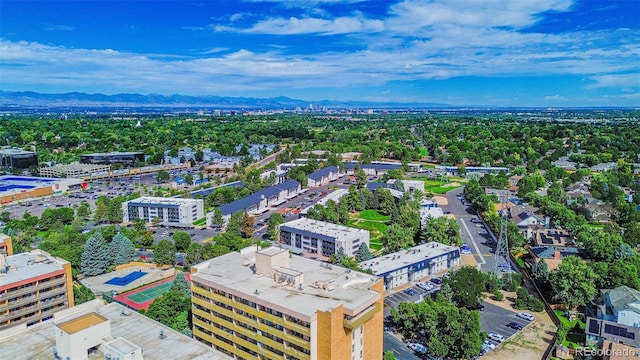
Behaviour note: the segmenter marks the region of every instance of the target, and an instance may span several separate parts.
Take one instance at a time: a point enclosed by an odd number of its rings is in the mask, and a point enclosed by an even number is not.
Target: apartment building
[[[12,240],[8,235],[2,234],[0,232],[0,255],[10,256],[13,255]]]
[[[383,350],[383,310],[382,281],[375,276],[292,255],[286,250],[272,246],[262,250],[251,247],[241,251],[224,255],[193,266],[191,277],[193,325],[194,338],[237,359],[333,359],[337,360],[360,359],[381,359]]]
[[[369,247],[370,239],[370,234],[368,230],[358,229],[303,217],[299,219],[289,222],[280,225],[280,241],[288,245],[296,247],[312,253],[316,253],[327,257],[336,253],[342,247],[347,256],[354,256],[363,242]]]
[[[41,250],[34,250],[28,253],[21,253],[10,256],[0,253],[0,327],[3,328],[25,323],[28,327],[53,317],[53,313],[74,306],[71,270],[71,263],[53,256]]]
[[[232,358],[158,322],[151,319],[116,302],[106,304],[103,300],[95,299],[90,301],[56,313],[54,319],[30,327],[18,326],[8,329],[0,329],[0,353],[3,359],[20,359],[117,360],[162,360],[171,359],[204,360],[231,360]]]
[[[365,270],[370,269],[374,274],[383,278],[385,291],[389,291],[399,286],[418,281],[427,277],[435,277],[438,273],[453,269],[460,264],[460,249],[454,246],[450,246],[436,242],[429,242],[404,250],[389,254],[359,263],[360,267]]]
[[[142,219],[148,222],[153,222],[156,218],[160,219],[159,224],[170,226],[189,226],[196,220],[204,217],[204,201],[200,199],[170,198],[155,197],[143,197],[122,203],[123,215],[123,222],[130,222],[137,218]]]

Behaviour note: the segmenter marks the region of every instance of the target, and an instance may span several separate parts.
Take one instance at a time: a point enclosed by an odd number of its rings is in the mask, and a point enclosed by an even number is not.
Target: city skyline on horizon
[[[631,107],[640,105],[640,4],[632,1],[555,0],[502,2],[498,1],[432,1],[398,0],[383,2],[364,0],[250,0],[230,2],[66,1],[4,1],[0,6],[0,90],[48,93],[78,92],[112,94],[125,93],[269,98],[281,96],[312,101],[414,102],[505,107]]]

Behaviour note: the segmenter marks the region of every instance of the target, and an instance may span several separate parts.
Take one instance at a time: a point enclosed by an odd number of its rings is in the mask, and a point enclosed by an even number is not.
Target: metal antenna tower
[[[500,227],[500,232],[494,256],[493,274],[498,280],[501,286],[511,283],[511,268],[509,254],[509,250],[507,234],[508,215],[507,202],[507,195],[501,195],[502,209]]]

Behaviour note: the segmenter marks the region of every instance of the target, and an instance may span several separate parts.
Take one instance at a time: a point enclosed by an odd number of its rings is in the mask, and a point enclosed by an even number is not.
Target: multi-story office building
[[[28,253],[21,253],[9,256],[0,253],[0,327],[3,328],[25,323],[30,326],[53,317],[53,313],[74,306],[71,270],[71,266],[69,262],[52,256],[42,250],[34,250]]]
[[[9,148],[0,149],[0,168],[4,168],[9,169],[13,168],[22,169],[27,169],[32,166],[38,166],[38,158],[36,152],[27,151],[20,149]]]
[[[336,166],[329,166],[318,170],[308,175],[308,187],[317,187],[328,184],[329,182],[337,180],[338,178],[342,176],[338,167]]]
[[[274,247],[258,251],[254,246],[241,251],[224,255],[193,266],[191,277],[193,325],[193,334],[195,338],[238,359],[333,359],[337,360],[354,359],[381,359],[383,350],[383,308],[382,281],[375,276],[292,255],[286,250]]]
[[[118,163],[127,166],[133,166],[137,161],[144,162],[144,152],[110,152],[108,153],[101,153],[87,154],[81,155],[81,159],[80,162],[86,164],[102,164],[107,165],[114,164]]]
[[[76,178],[89,177],[93,174],[101,174],[108,173],[111,169],[111,165],[85,164],[79,164],[75,163],[73,164],[57,164],[52,166],[40,167],[39,172],[41,176],[55,177],[60,178]]]
[[[336,253],[341,247],[347,256],[354,256],[363,242],[369,247],[370,238],[370,234],[367,230],[352,228],[345,226],[311,219],[304,217],[299,219],[289,222],[280,225],[280,241],[308,252],[315,253],[325,256],[330,256]]]
[[[389,291],[396,287],[410,283],[431,276],[435,276],[440,272],[451,270],[460,264],[460,249],[454,246],[450,246],[436,242],[430,242],[383,256],[362,262],[359,265],[363,270],[370,269],[374,274],[383,278],[385,291]]]
[[[204,217],[204,203],[202,199],[169,198],[157,197],[142,197],[122,203],[123,215],[123,222],[130,222],[136,219],[142,219],[146,222],[153,222],[156,218],[160,219],[159,224],[171,226],[189,226],[196,220]]]

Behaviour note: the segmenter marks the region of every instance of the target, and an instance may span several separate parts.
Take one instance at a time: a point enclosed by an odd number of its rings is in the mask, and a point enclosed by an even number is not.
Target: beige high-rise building
[[[193,334],[195,338],[238,359],[334,359],[338,360],[359,359],[381,359],[383,351],[383,282],[378,277],[309,259],[290,255],[287,250],[272,247],[261,250],[252,247],[205,261],[192,267]]]
[[[21,253],[10,256],[0,253],[0,329],[24,323],[29,326],[51,318],[55,312],[74,306],[73,285],[70,262],[54,257],[42,250],[34,250],[28,253]]]

